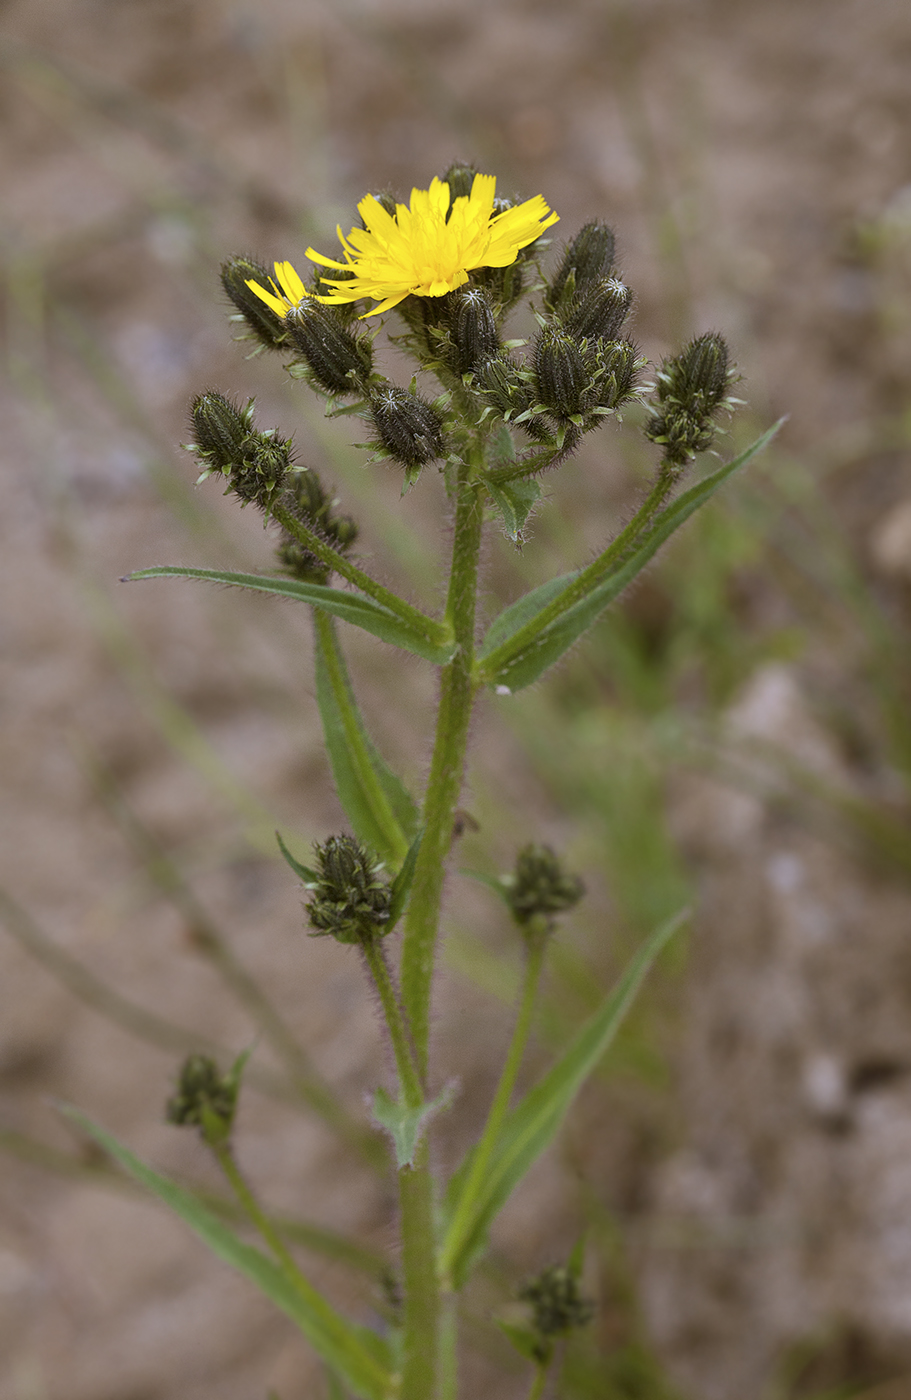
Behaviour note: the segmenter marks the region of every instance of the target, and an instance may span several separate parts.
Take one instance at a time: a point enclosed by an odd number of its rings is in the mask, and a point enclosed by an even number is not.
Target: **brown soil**
[[[213,271],[232,250],[293,257],[332,234],[367,188],[421,186],[458,156],[498,173],[503,189],[545,194],[567,230],[602,216],[618,227],[644,349],[654,359],[685,333],[718,326],[733,342],[758,424],[789,412],[786,449],[833,473],[834,497],[861,559],[898,609],[911,569],[906,411],[911,357],[911,14],[902,0],[769,0],[764,6],[691,0],[460,3],[162,0],[123,6],[100,0],[8,0],[0,12],[4,269],[7,281],[0,575],[2,886],[45,932],[126,997],[236,1049],[254,1033],[192,944],[189,922],[154,890],[98,792],[98,764],[192,881],[200,898],[354,1113],[375,1081],[381,1038],[354,958],[302,937],[298,893],[271,856],[274,823],[310,841],[341,822],[322,756],[302,621],[262,600],[167,582],[118,586],[128,570],[166,561],[263,567],[269,556],[259,522],[208,492],[192,493],[192,462],[180,453],[188,395],[211,384],[257,398],[263,419],[297,431],[301,455],[327,467],[364,524],[363,553],[414,594],[422,557],[396,533],[400,516],[426,537],[442,507],[436,484],[400,503],[392,474],[357,470],[345,427],[330,431],[265,357],[247,363],[229,337]],[[638,1194],[647,1227],[635,1253],[650,1334],[676,1380],[697,1400],[759,1400],[783,1355],[808,1337],[837,1338],[812,1383],[911,1372],[911,1125],[907,886],[780,815],[773,799],[691,777],[674,789],[672,821],[705,890],[679,1053],[679,1130]],[[316,1394],[316,1369],[285,1323],[155,1207],[7,1156],[0,1188],[0,1394],[16,1400],[238,1400],[274,1389],[285,1400]],[[69,1151],[75,1144],[51,1100],[73,1101],[165,1169],[209,1179],[201,1148],[160,1121],[176,1057],[135,1041],[78,1001],[13,939],[0,940],[0,1126]],[[392,1203],[322,1128],[251,1093],[242,1110],[243,1162],[275,1205],[384,1243]],[[855,658],[847,651],[757,673],[728,720],[732,743],[771,742],[849,792],[868,780],[820,720],[813,687],[848,685]],[[379,644],[350,637],[352,661],[381,742],[414,778],[422,775],[428,735],[412,726],[433,681],[417,663],[394,675]],[[454,978],[437,1029],[468,1089],[484,1087],[495,1040]],[[558,1164],[544,1168],[502,1238],[524,1267],[561,1240]],[[502,718],[489,712],[476,725],[478,801],[490,776],[518,803],[540,799]],[[593,546],[599,514],[626,489],[623,472],[605,485],[594,453],[558,499]],[[339,1302],[361,1306],[344,1269],[313,1265]],[[492,562],[490,588],[510,584],[510,563]]]

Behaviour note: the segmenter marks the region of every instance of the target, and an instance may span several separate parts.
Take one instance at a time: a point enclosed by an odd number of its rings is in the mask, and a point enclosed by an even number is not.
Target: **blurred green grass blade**
[[[450,1181],[443,1206],[448,1223],[441,1250],[442,1255],[452,1259],[451,1280],[454,1288],[462,1287],[473,1264],[484,1249],[489,1226],[533,1164],[555,1138],[580,1088],[602,1058],[658,954],[690,914],[684,909],[663,925],[643,944],[620,979],[554,1065],[512,1111],[506,1120],[473,1215],[457,1239],[452,1232],[461,1193],[469,1178],[473,1153],[469,1153]]]
[[[522,602],[496,619],[488,635],[498,639],[494,646],[486,638],[479,654],[482,679],[488,684],[519,690],[535,681],[577,641],[596,619],[650,562],[660,548],[729,478],[768,445],[780,425],[776,424],[744,451],[676,498],[656,516],[627,554],[583,599],[571,604],[536,634],[520,635],[549,604],[559,602],[560,591],[555,581],[536,590]],[[569,575],[562,582],[568,591],[577,575]],[[508,630],[505,640],[498,640]]]
[[[314,615],[316,640],[315,655],[316,694],[329,758],[338,795],[354,833],[363,844],[379,854],[389,865],[398,866],[407,858],[409,838],[417,824],[419,811],[402,784],[388,767],[368,737],[339,645],[332,618],[320,608]]]
[[[454,643],[434,642],[377,602],[356,591],[346,591],[324,585],[311,584],[295,579],[235,572],[175,566],[157,566],[130,574],[125,581],[135,581],[153,578],[168,577],[203,580],[272,594],[315,605],[391,644],[440,665],[450,661],[454,651]],[[438,630],[442,639],[443,629],[428,617],[427,628]]]
[[[65,1106],[61,1110],[134,1177],[181,1217],[216,1255],[243,1274],[298,1326],[320,1357],[342,1377],[360,1400],[384,1400],[391,1388],[387,1357],[381,1360],[385,1345],[378,1335],[348,1322],[314,1289],[297,1288],[274,1262],[254,1247],[241,1240],[193,1195],[149,1167],[117,1140],[76,1109]]]

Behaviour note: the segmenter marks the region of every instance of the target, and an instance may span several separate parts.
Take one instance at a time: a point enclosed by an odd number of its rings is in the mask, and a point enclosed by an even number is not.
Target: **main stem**
[[[483,519],[483,492],[473,480],[474,463],[470,460],[459,467],[452,566],[445,614],[454,631],[457,649],[451,661],[443,668],[434,748],[423,813],[424,828],[405,925],[402,965],[402,996],[410,1022],[420,1070],[426,1076],[428,1054],[430,999],[435,947],[446,864],[452,842],[455,813],[463,784],[468,733],[475,691],[473,672],[478,563]]]
[[[403,1000],[413,1039],[419,1076],[425,1081],[427,1073],[432,974],[446,864],[452,842],[455,813],[463,784],[468,733],[475,690],[472,678],[478,567],[485,495],[473,477],[484,456],[481,447],[458,468],[455,525],[446,614],[458,647],[452,660],[443,668],[435,741],[423,813],[423,832],[406,920],[401,977]],[[419,1147],[413,1167],[399,1172],[403,1270],[405,1290],[404,1327],[404,1355],[400,1400],[435,1400],[439,1370],[440,1286],[437,1269],[433,1193],[426,1136]]]

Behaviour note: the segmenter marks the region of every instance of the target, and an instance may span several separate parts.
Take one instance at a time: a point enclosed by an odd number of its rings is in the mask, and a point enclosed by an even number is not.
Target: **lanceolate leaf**
[[[403,863],[391,886],[390,895],[389,921],[384,931],[384,936],[393,930],[405,911],[414,879],[414,875],[423,832],[422,830],[413,840]]]
[[[397,866],[405,859],[418,817],[417,808],[402,784],[386,765],[367,735],[331,619],[319,610],[315,613],[316,649],[316,693],[329,757],[338,795],[354,833],[363,844],[378,853],[388,863]]]
[[[127,581],[161,577],[177,577],[187,579],[198,579],[260,591],[305,602],[323,609],[399,648],[410,651],[439,665],[445,664],[454,654],[454,644],[446,640],[444,629],[428,617],[426,633],[396,615],[389,609],[360,592],[343,590],[324,585],[310,584],[296,579],[174,566],[159,566],[130,574]]]
[[[485,477],[485,483],[490,495],[501,515],[505,531],[511,540],[517,541],[533,508],[542,495],[538,482],[533,478],[497,484],[489,477]]]
[[[292,1319],[327,1365],[341,1377],[359,1400],[386,1400],[391,1388],[387,1350],[381,1336],[345,1320],[314,1288],[297,1288],[271,1258],[240,1239],[192,1194],[147,1166],[117,1140],[77,1110],[65,1107],[63,1111],[96,1141],[115,1160],[190,1225],[215,1254],[241,1272]]]
[[[632,552],[625,555],[603,578],[593,580],[590,591],[574,600],[573,587],[582,572],[548,582],[503,612],[494,622],[479,652],[480,671],[484,682],[513,691],[534,682],[569,649],[607,607],[647,565],[667,539],[711,498],[724,481],[765,447],[777,430],[777,424],[737,457],[676,498],[655,517],[632,546]],[[567,597],[566,607],[537,629],[534,621],[547,609],[556,610],[561,594]]]
[[[449,1224],[442,1243],[441,1257],[451,1259],[451,1285],[460,1289],[473,1264],[485,1248],[488,1231],[497,1214],[539,1156],[555,1138],[580,1088],[601,1060],[657,955],[689,915],[683,910],[649,937],[600,1007],[581,1028],[562,1056],[510,1113],[504,1126],[473,1214],[457,1239],[453,1233],[460,1193],[470,1176],[471,1152],[449,1182],[444,1209]]]

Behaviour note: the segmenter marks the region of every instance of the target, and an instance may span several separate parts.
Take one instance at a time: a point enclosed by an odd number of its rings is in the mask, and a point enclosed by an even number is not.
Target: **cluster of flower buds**
[[[255,503],[268,514],[292,469],[292,441],[278,436],[277,430],[258,431],[253,426],[253,399],[243,407],[217,391],[209,391],[195,397],[191,407],[191,423],[195,442],[190,445],[203,467],[199,480],[219,474],[227,480],[227,489],[234,492],[245,503]]]
[[[638,375],[645,362],[622,332],[632,307],[632,292],[613,272],[614,236],[606,224],[586,224],[567,248],[559,268],[544,290],[545,317],[524,365],[502,351],[475,365],[475,386],[488,405],[488,410],[524,428],[529,437],[539,442],[574,443],[635,395]]]
[[[549,1358],[555,1339],[590,1322],[594,1314],[594,1304],[581,1293],[578,1279],[572,1270],[562,1266],[551,1266],[525,1285],[519,1292],[518,1297],[531,1305],[533,1327],[540,1340],[538,1356],[542,1362]]]
[[[339,501],[328,496],[315,470],[309,468],[293,473],[282,499],[283,506],[306,526],[337,551],[344,553],[351,547],[358,535],[358,528],[351,516],[334,514]],[[326,584],[331,572],[329,567],[289,533],[283,530],[282,540],[277,549],[278,560],[286,572],[305,582]]]
[[[718,333],[707,333],[693,340],[677,355],[664,360],[657,375],[655,398],[649,406],[650,419],[645,429],[646,437],[662,447],[665,461],[680,469],[697,454],[710,449],[718,430],[716,415],[723,410],[731,411],[738,403],[727,392],[738,375],[729,362],[728,350],[724,340]]]
[[[180,1071],[175,1094],[169,1100],[166,1107],[166,1121],[179,1126],[197,1126],[207,1142],[216,1144],[227,1141],[230,1136],[237,1107],[241,1063],[236,1064],[227,1075],[223,1075],[215,1061],[207,1055],[191,1054],[185,1061]]]
[[[565,872],[557,855],[549,846],[531,843],[518,852],[514,874],[505,883],[506,898],[516,922],[524,929],[541,920],[549,931],[552,927],[555,916],[573,907],[585,894],[585,886],[579,877]]]
[[[329,935],[344,944],[360,944],[383,935],[390,916],[391,893],[389,883],[382,877],[379,858],[365,849],[354,837],[344,834],[315,845],[317,880],[311,888],[311,898],[306,907],[313,929],[313,936]]]

